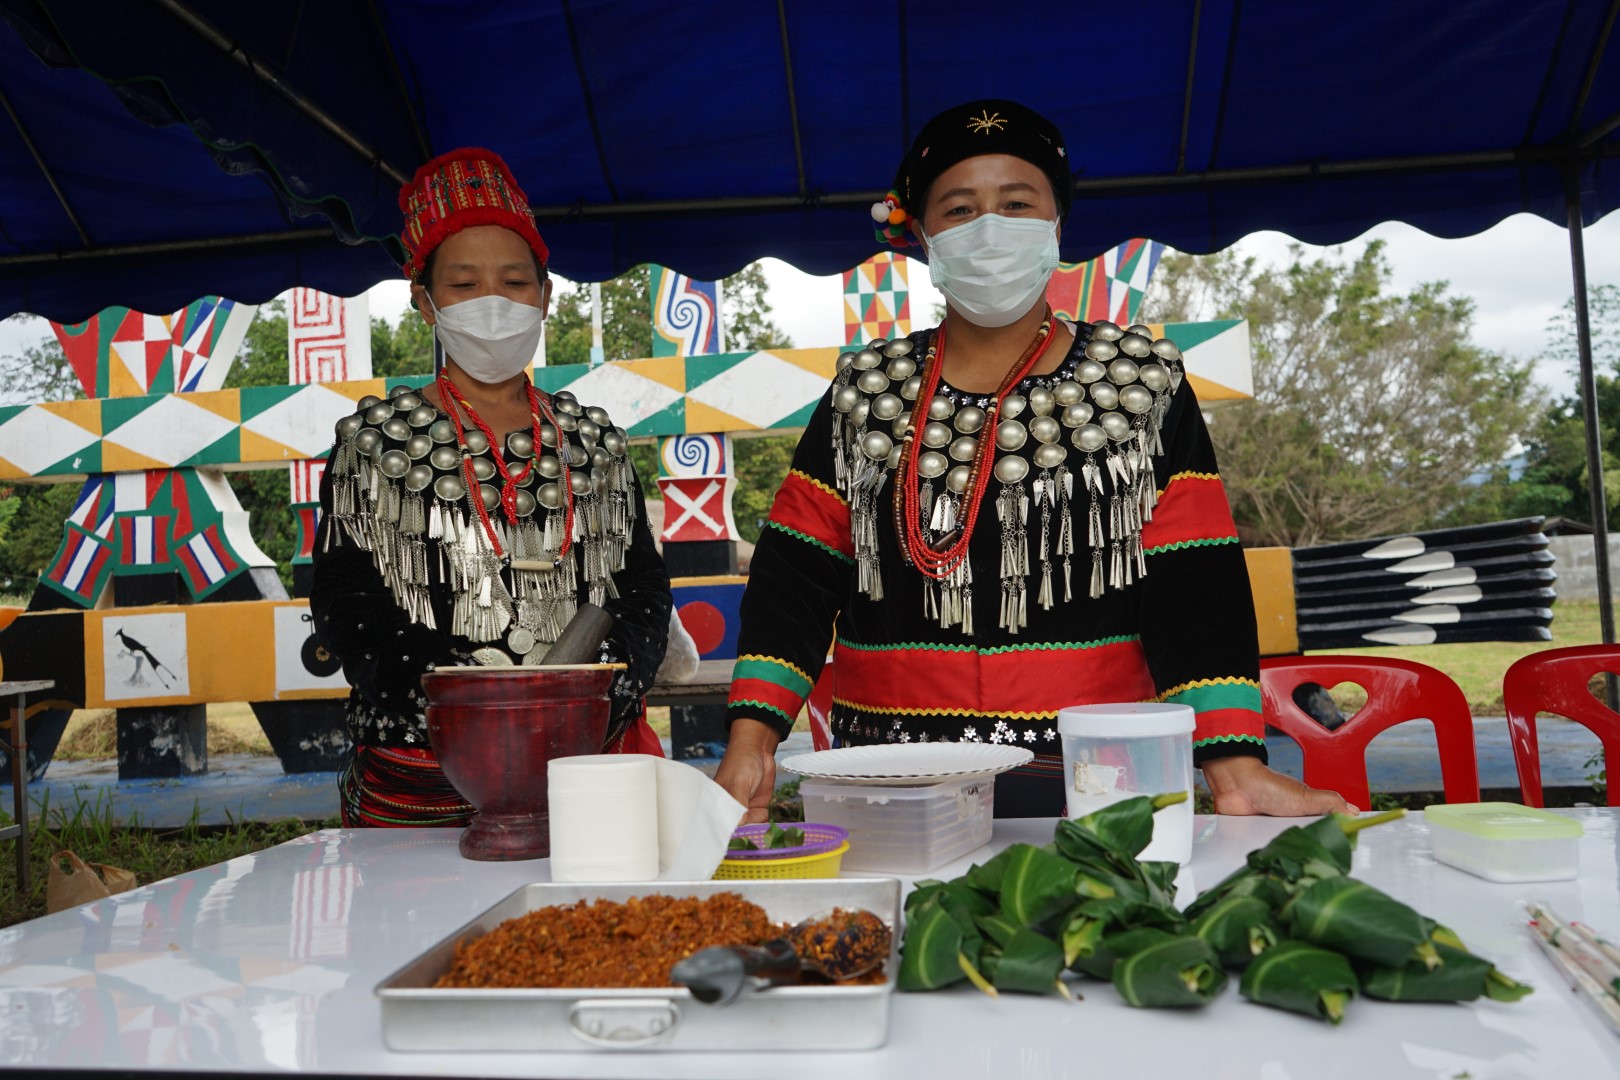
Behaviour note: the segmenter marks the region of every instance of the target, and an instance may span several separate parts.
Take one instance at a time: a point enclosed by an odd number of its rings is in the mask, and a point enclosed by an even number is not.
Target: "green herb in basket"
[[[777,850],[805,846],[805,835],[802,829],[792,828],[782,829],[776,823],[771,823],[764,834],[765,850]],[[733,836],[728,843],[728,850],[733,851],[745,850],[754,851],[761,850],[760,846],[747,837]]]

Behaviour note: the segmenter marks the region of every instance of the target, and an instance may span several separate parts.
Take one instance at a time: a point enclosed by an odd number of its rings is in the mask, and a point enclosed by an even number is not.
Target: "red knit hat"
[[[549,250],[535,226],[526,195],[516,183],[504,161],[497,154],[482,148],[461,148],[436,157],[419,168],[411,182],[400,189],[399,204],[405,218],[401,239],[407,254],[405,274],[415,282],[430,254],[448,237],[467,227],[495,224],[513,230],[525,240],[544,268],[549,259]]]

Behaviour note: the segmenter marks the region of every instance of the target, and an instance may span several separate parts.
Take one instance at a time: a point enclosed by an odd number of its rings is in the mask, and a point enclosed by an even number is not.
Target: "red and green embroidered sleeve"
[[[766,723],[786,737],[825,662],[836,619],[848,595],[854,563],[848,503],[836,490],[831,443],[832,417],[829,392],[814,411],[795,452],[791,470],[776,495],[750,564],[749,579],[741,605],[738,653],[728,703],[728,719],[749,718]]]
[[[1207,429],[1189,382],[1176,393],[1164,427],[1166,452],[1155,465],[1161,496],[1141,534],[1148,570],[1139,587],[1141,641],[1161,701],[1188,705],[1195,711],[1194,762],[1241,754],[1266,758],[1259,678],[1258,634],[1247,568]]]

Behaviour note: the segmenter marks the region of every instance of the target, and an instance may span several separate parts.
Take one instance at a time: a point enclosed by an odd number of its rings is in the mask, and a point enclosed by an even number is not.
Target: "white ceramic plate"
[[[1035,756],[1031,750],[1009,745],[943,742],[870,745],[834,749],[790,756],[781,762],[781,768],[805,777],[879,785],[912,785],[975,776],[997,774],[1027,763]]]

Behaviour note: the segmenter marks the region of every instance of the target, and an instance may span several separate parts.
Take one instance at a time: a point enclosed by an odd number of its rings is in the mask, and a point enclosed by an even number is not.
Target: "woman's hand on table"
[[[716,782],[748,809],[742,824],[767,823],[769,806],[774,795],[776,770],[775,751],[780,740],[775,730],[764,724],[750,719],[738,719],[731,724],[727,748],[715,777]]]
[[[1359,813],[1359,808],[1350,805],[1336,792],[1308,787],[1299,781],[1276,772],[1256,757],[1234,756],[1205,762],[1202,768],[1205,780],[1211,792],[1217,813],[1229,815],[1260,815],[1286,817],[1315,816],[1332,812]]]

